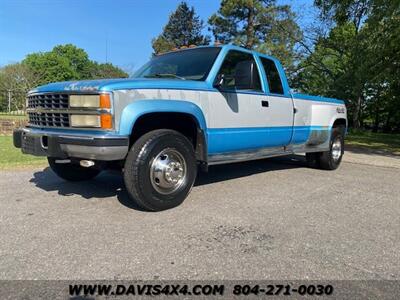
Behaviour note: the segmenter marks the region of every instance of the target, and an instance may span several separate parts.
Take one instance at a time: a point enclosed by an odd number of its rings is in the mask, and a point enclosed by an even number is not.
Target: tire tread
[[[149,150],[153,144],[154,144],[162,137],[168,137],[172,139],[177,139],[177,136],[185,139],[188,145],[192,145],[188,139],[177,131],[166,129],[158,129],[147,133],[140,137],[132,146],[125,161],[124,174],[124,182],[130,198],[140,207],[149,211],[158,211],[159,209],[150,205],[144,200],[145,196],[140,183],[140,168],[146,163]],[[192,148],[192,159],[195,159],[193,147]]]

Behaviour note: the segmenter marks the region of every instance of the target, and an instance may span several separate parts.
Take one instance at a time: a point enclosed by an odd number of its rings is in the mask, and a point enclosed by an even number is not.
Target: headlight
[[[81,127],[85,128],[86,127],[95,128],[108,129],[112,129],[112,118],[111,114],[105,113],[104,114],[98,115],[91,115],[71,114],[70,117],[70,123],[71,127]]]
[[[110,94],[104,93],[106,94],[94,95],[70,95],[69,98],[70,114],[70,126],[73,127],[90,128],[113,129],[113,121],[111,113],[111,105]]]
[[[107,109],[111,108],[111,103],[109,94],[102,94],[100,95],[70,95],[69,99],[69,103],[70,107],[75,108],[103,108]]]
[[[72,127],[96,127],[100,128],[101,126],[101,120],[100,115],[71,115],[70,118],[70,122]]]
[[[100,95],[71,95],[69,99],[70,108],[71,107],[76,107],[95,108],[99,108],[100,106]]]

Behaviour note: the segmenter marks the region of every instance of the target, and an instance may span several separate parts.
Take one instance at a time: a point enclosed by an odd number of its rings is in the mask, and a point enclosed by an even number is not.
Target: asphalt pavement
[[[122,177],[117,173],[104,173],[92,181],[81,183],[69,183],[57,178],[49,168],[9,171],[0,171],[0,279],[192,279],[196,280],[231,279],[400,279],[400,169],[373,165],[346,162],[336,171],[323,171],[307,167],[303,157],[294,156],[211,167],[209,173],[200,175],[190,195],[181,206],[167,211],[155,213],[141,211],[130,202],[124,189]]]

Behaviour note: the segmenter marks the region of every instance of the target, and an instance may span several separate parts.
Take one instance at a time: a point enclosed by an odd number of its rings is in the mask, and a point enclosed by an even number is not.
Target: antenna
[[[105,60],[107,64],[108,62],[108,34],[106,34],[106,38],[105,53]]]

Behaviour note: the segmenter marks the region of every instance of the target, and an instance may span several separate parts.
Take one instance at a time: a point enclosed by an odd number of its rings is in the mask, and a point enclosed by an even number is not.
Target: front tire
[[[77,164],[67,163],[57,163],[57,158],[48,157],[48,162],[50,167],[57,176],[67,181],[71,181],[75,182],[88,180],[92,179],[98,175],[102,171],[97,169],[91,168],[84,168]]]
[[[194,183],[197,172],[197,167],[193,145],[185,136],[174,130],[161,129],[152,131],[144,135],[135,142],[128,154],[124,168],[124,180],[127,191],[131,199],[139,206],[147,210],[154,211],[159,211],[169,209],[180,205],[188,195]]]

